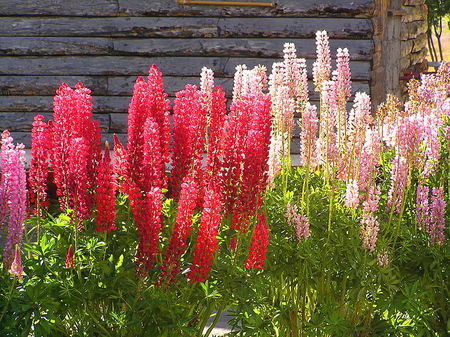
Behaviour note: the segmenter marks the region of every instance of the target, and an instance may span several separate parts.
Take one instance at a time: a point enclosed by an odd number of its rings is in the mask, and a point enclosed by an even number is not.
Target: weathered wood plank
[[[342,17],[369,16],[373,5],[373,0],[329,0],[325,1],[307,0],[280,0],[276,1],[277,6],[273,8],[268,7],[226,6],[180,5],[174,0],[154,0],[150,1],[134,0],[98,0],[94,1],[84,0],[73,1],[59,0],[20,0],[1,0],[0,5],[0,15],[18,15],[75,16],[115,16],[119,15],[126,16],[306,16],[329,16]]]
[[[68,16],[115,16],[118,12],[118,5],[117,0],[79,0],[75,1],[57,0],[19,0],[0,0],[0,16],[7,15],[37,15],[41,16],[45,15]]]
[[[294,43],[298,48],[298,57],[315,58],[315,39],[253,38],[249,39],[233,38],[166,39],[155,38],[147,39],[125,39],[66,37],[21,37],[17,38],[7,37],[0,37],[0,55],[34,56],[57,55],[123,55],[168,56],[206,56],[211,57],[215,56],[234,57],[264,57],[274,58],[283,57],[283,47],[286,42]],[[351,60],[371,61],[373,51],[373,40],[330,40],[330,49],[335,50],[340,47],[349,49]]]
[[[267,16],[304,16],[325,17],[329,16],[340,17],[355,17],[357,16],[366,17],[370,16],[373,5],[373,0],[328,0],[324,1],[310,0],[281,0],[275,1],[277,6],[273,8],[267,7],[214,6],[196,5],[178,5],[175,1],[165,0],[154,0],[149,2],[138,0],[119,1],[120,13],[131,16],[233,16],[256,16],[260,17]]]
[[[38,113],[26,112],[2,112],[0,115],[0,130],[8,130],[12,132],[30,132],[32,128],[32,125],[34,118]],[[96,120],[99,121],[102,132],[109,132],[110,118],[110,114],[96,114],[92,117]],[[51,112],[39,112],[39,114],[43,115],[46,122],[54,117]]]
[[[361,18],[356,19],[352,18],[341,19],[337,18],[219,18],[198,17],[119,17],[97,18],[75,17],[3,17],[0,21],[0,36],[23,37],[41,36],[52,37],[70,36],[75,37],[165,37],[179,38],[186,37],[271,37],[302,38],[314,38],[317,30],[326,30],[331,38],[347,39],[352,38],[362,39],[371,37],[373,30],[372,20]]]
[[[109,38],[92,38],[70,37],[19,37],[15,38],[11,37],[0,37],[0,55],[78,55],[82,54],[101,55],[107,55],[112,53],[114,49],[113,41]]]
[[[194,56],[205,56],[212,57],[216,56],[233,57],[252,57],[279,58],[283,57],[283,47],[286,42],[294,43],[297,47],[297,53],[299,57],[308,58],[312,59],[316,57],[316,47],[314,39],[293,39],[265,38],[261,39],[257,38],[245,39],[239,38],[217,39],[120,39],[113,39],[114,47],[114,51],[118,54],[135,54],[151,56],[158,56],[162,55],[167,56],[173,55]],[[351,60],[369,61],[372,59],[373,47],[373,40],[330,40],[330,49],[335,51],[340,47],[349,49]]]
[[[252,67],[261,64],[271,69],[273,62],[277,62],[281,59],[263,58],[236,58],[214,57],[156,57],[92,56],[63,56],[29,57],[20,56],[16,57],[5,56],[0,58],[0,75],[54,75],[58,76],[65,75],[75,76],[108,75],[145,75],[152,64],[157,64],[164,76],[197,76],[203,66],[212,69],[218,77],[233,77],[237,65],[242,64]],[[354,80],[370,80],[370,62],[360,61],[351,61],[350,65]],[[308,69],[312,69],[313,60],[307,60]]]
[[[84,37],[186,37],[218,37],[218,18],[166,17],[114,17],[98,18],[76,17],[5,17],[0,20],[0,36],[13,36],[17,37],[44,36],[52,37],[69,36],[75,37],[79,36]]]
[[[22,95],[55,95],[57,89],[63,82],[68,84],[69,86],[74,87],[78,82],[82,82],[87,87],[91,89],[93,95],[106,95],[108,92],[108,78],[104,76],[26,76],[0,76],[0,96],[13,95],[21,96]]]
[[[370,19],[356,18],[333,18],[327,17],[325,18],[275,18],[271,19],[263,18],[220,18],[218,24],[220,31],[220,37],[274,37],[297,38],[315,38],[317,30],[326,30],[330,38],[339,39],[347,39],[351,38],[362,39],[370,39],[373,32],[373,26]]]

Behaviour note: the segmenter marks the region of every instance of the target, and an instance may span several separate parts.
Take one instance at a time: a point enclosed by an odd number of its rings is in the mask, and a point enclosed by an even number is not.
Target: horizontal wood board
[[[255,37],[302,38],[314,38],[317,30],[326,30],[330,38],[337,39],[370,39],[373,32],[373,26],[371,20],[367,18],[280,18],[276,17],[268,18],[236,18],[185,17],[110,17],[106,18],[70,17],[3,17],[0,21],[0,36],[5,37],[128,37],[155,38],[168,38]]]
[[[316,16],[352,17],[359,16],[368,17],[373,7],[373,0],[328,0],[324,1],[310,0],[277,0],[275,7],[222,6],[188,5],[180,5],[174,0],[154,0],[150,1],[134,0],[79,0],[75,1],[59,0],[1,0],[0,5],[0,16],[26,16],[30,15],[47,16],[91,16],[95,17],[114,16],[251,16]]]

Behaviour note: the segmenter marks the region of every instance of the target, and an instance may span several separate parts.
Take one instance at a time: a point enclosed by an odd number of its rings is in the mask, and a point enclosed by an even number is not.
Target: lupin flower
[[[70,193],[71,197],[68,201],[69,208],[73,209],[75,216],[78,221],[79,230],[83,229],[82,222],[91,216],[92,212],[91,205],[91,196],[89,192],[89,182],[88,167],[89,147],[85,138],[76,138],[71,141],[70,147],[68,164],[68,174],[71,178],[68,182],[68,190]]]
[[[378,204],[380,199],[380,195],[381,191],[379,186],[371,186],[368,191],[366,199],[363,203],[363,212],[362,216],[361,225],[362,246],[374,252],[376,245],[378,239],[379,223],[377,217],[375,213],[378,209]]]
[[[187,241],[192,228],[192,220],[197,203],[197,196],[199,193],[199,188],[192,174],[185,177],[182,187],[177,215],[171,239],[167,248],[164,254],[163,263],[161,269],[161,275],[158,281],[159,286],[160,285],[164,284],[168,286],[171,283],[175,282],[180,270],[180,258],[187,248]]]
[[[328,81],[330,79],[331,67],[331,59],[330,50],[327,32],[325,31],[317,31],[316,36],[316,50],[317,58],[313,65],[313,77],[314,83],[316,87],[316,91],[322,92],[322,85],[324,81]]]
[[[206,97],[207,111],[210,112],[212,107],[212,95],[214,87],[214,75],[212,70],[208,68],[204,67],[203,67],[201,72],[200,81],[200,90],[204,92]]]
[[[282,135],[276,135],[272,131],[271,141],[269,149],[268,170],[267,174],[268,178],[268,184],[271,188],[275,187],[274,183],[275,177],[281,173],[282,159],[283,147]]]
[[[114,181],[113,168],[110,156],[110,152],[108,143],[106,143],[102,160],[98,167],[98,185],[96,193],[96,206],[97,210],[96,219],[96,230],[100,232],[105,231],[110,232],[117,229],[115,224],[116,212],[116,182]]]
[[[268,161],[271,129],[270,112],[270,101],[268,96],[248,97],[244,97],[241,103],[246,103],[249,110],[250,116],[252,116],[246,138],[243,156],[243,169],[239,184],[239,193],[237,203],[234,208],[232,228],[245,230],[250,216],[255,214],[259,206],[261,206],[263,194],[267,186],[267,181]]]
[[[346,104],[351,95],[351,73],[349,63],[349,53],[347,48],[342,49],[338,48],[337,52],[336,69],[333,73],[333,77],[332,78],[335,84],[333,88],[336,113],[337,117],[336,119],[339,148],[342,151],[346,152],[346,133],[347,113]]]
[[[116,134],[113,135],[114,144],[114,148],[113,171],[113,181],[115,181],[117,185],[117,189],[125,193],[126,187],[126,182],[129,178],[127,168],[127,159],[126,150],[119,138]]]
[[[427,222],[428,224],[430,214],[429,195],[430,190],[428,186],[424,186],[419,184],[417,187],[416,200],[416,217],[417,225],[419,230],[427,228]]]
[[[79,147],[79,143],[84,143],[83,157],[84,163],[78,162],[78,166],[83,166],[87,176],[85,178],[86,184],[86,188],[78,191],[85,195],[81,198],[86,201],[86,210],[87,214],[90,212],[93,204],[94,189],[96,184],[96,179],[97,165],[100,159],[101,153],[101,135],[99,123],[93,120],[90,90],[84,87],[82,83],[78,83],[74,89],[70,88],[67,84],[63,83],[57,91],[57,94],[54,99],[54,119],[52,125],[52,142],[51,161],[61,209],[73,208],[73,204],[71,200],[74,192],[69,185],[73,185],[73,180],[76,179],[71,173],[75,159],[70,159],[71,155],[80,150],[80,148],[72,149],[72,145]],[[82,160],[79,157],[77,161]]]
[[[22,280],[23,276],[23,267],[21,257],[20,247],[18,243],[15,246],[15,250],[14,259],[9,270],[10,274],[15,276]]]
[[[153,268],[157,256],[160,252],[159,245],[158,247],[163,220],[162,210],[163,196],[161,188],[154,187],[149,190],[145,200],[140,200],[138,205],[135,205],[135,208],[133,212],[138,229],[140,234],[140,238],[138,247],[136,264],[138,273],[142,276],[146,276],[148,272]]]
[[[317,164],[315,155],[316,153],[316,149],[318,126],[318,119],[316,106],[307,103],[303,112],[301,123],[300,143],[301,151],[301,158],[302,164],[309,168],[314,170]]]
[[[224,127],[227,111],[225,93],[221,86],[217,86],[212,93],[212,104],[209,119],[209,128],[207,150],[207,155],[205,169],[205,174],[212,176],[216,176],[217,172],[220,170],[221,158],[223,154],[223,150],[221,146],[222,140],[224,137]]]
[[[391,180],[391,186],[388,193],[387,208],[388,212],[393,206],[397,213],[400,213],[404,195],[404,193],[409,185],[408,175],[409,173],[409,168],[407,162],[405,158],[400,156],[396,156],[392,161]]]
[[[309,229],[309,219],[304,215],[299,213],[297,205],[293,204],[288,204],[287,206],[286,215],[287,221],[290,226],[294,226],[295,225],[297,240],[300,242],[309,238],[310,234]]]
[[[377,262],[379,266],[387,266],[390,262],[388,251],[385,249],[383,249],[379,251],[377,255]]]
[[[72,244],[71,244],[68,249],[67,255],[66,256],[65,267],[67,268],[71,268],[71,269],[75,268],[74,252],[74,248]]]
[[[221,197],[220,193],[214,185],[210,185],[205,191],[204,200],[202,211],[202,215],[199,227],[191,268],[189,272],[188,277],[191,283],[204,282],[209,277],[209,273],[213,262],[214,255],[218,248],[218,242],[217,238],[222,217],[221,212]]]
[[[207,112],[205,100],[205,94],[192,85],[186,85],[185,90],[178,92],[174,101],[173,116],[174,123],[173,134],[173,141],[172,164],[173,166],[171,179],[172,197],[177,200],[180,195],[181,185],[185,176],[193,172],[198,176],[201,168],[205,143],[205,135],[207,123]]]
[[[42,208],[48,208],[50,203],[47,193],[48,183],[48,172],[51,136],[48,126],[43,120],[43,116],[39,114],[35,116],[33,124],[32,133],[31,160],[28,179],[30,188],[30,200],[37,205],[34,209],[34,213],[37,214],[42,211]]]
[[[269,244],[269,227],[267,223],[266,218],[264,213],[258,216],[259,221],[257,223],[255,227],[247,260],[244,268],[251,269],[264,269],[268,244]]]
[[[235,102],[239,100],[243,92],[244,80],[244,71],[248,69],[246,65],[238,65],[237,67],[236,65],[236,70],[234,75],[233,96],[233,97],[232,101]]]
[[[14,248],[21,243],[24,229],[24,225],[27,215],[27,193],[25,165],[25,153],[23,144],[13,145],[13,140],[10,134],[6,129],[2,134],[1,147],[1,157],[2,175],[0,189],[2,192],[1,209],[0,219],[3,224],[5,216],[9,213],[8,233],[3,255],[3,263],[6,270],[9,269],[14,258]]]
[[[438,188],[433,188],[432,191],[430,210],[431,221],[428,226],[428,231],[430,235],[430,241],[432,245],[443,245],[445,238],[444,234],[445,228],[445,210],[446,204],[444,198],[443,187]]]
[[[345,197],[345,203],[346,207],[355,209],[358,207],[359,203],[359,188],[357,180],[351,179],[349,179],[351,180],[347,183]]]
[[[161,135],[158,124],[153,117],[148,117],[144,125],[144,157],[142,163],[145,169],[144,174],[147,182],[147,186],[150,186],[162,188],[166,187],[166,174],[165,172],[166,168],[161,147],[160,139]],[[143,192],[148,189],[144,186]]]

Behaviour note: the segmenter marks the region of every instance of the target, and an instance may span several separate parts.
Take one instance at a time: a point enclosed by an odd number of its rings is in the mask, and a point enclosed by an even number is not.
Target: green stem
[[[334,192],[330,191],[329,202],[329,209],[328,224],[328,228],[327,239],[326,243],[328,244],[330,240],[331,234],[332,215],[333,209],[333,198],[332,193]]]
[[[12,281],[8,296],[7,301],[5,305],[1,315],[0,318],[0,322],[1,322],[6,312],[9,305],[13,290],[14,290],[17,279],[16,275],[13,279],[13,283]]]

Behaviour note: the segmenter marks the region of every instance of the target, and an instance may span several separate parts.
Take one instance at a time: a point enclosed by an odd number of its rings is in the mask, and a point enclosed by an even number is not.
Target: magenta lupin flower
[[[365,135],[365,139],[362,150],[360,159],[359,168],[357,172],[357,176],[359,187],[360,193],[367,193],[370,187],[374,185],[378,172],[378,168],[380,165],[380,159],[381,149],[379,133],[377,129],[373,128],[367,128]]]
[[[431,221],[428,226],[428,230],[430,237],[430,241],[432,245],[443,245],[445,238],[444,234],[445,228],[445,210],[446,204],[444,198],[444,194],[442,186],[437,188],[433,188],[432,191],[430,210]]]
[[[409,169],[405,158],[400,156],[396,156],[392,161],[391,180],[391,186],[388,193],[387,208],[388,212],[393,206],[397,213],[400,213],[404,195],[404,191],[405,191],[409,183],[408,179]]]
[[[21,257],[20,247],[17,243],[15,246],[15,250],[14,259],[9,270],[10,274],[19,278],[20,279],[24,278],[23,277],[23,267]]]
[[[0,207],[4,209],[0,213],[2,224],[5,219],[5,215],[9,214],[8,233],[3,255],[3,262],[5,270],[9,269],[14,258],[14,248],[21,243],[24,229],[24,225],[27,215],[27,187],[25,167],[25,153],[23,144],[18,144],[14,146],[13,141],[8,130],[6,130],[2,133],[1,148],[1,157],[2,175],[0,188],[3,192]]]
[[[419,230],[426,229],[429,219],[430,213],[429,196],[430,190],[428,186],[424,186],[419,184],[417,187],[416,198],[416,216],[417,226]]]

